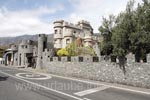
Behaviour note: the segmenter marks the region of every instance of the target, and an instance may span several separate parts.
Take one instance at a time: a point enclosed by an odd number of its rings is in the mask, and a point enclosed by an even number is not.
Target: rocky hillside
[[[14,43],[17,44],[21,41],[24,40],[30,40],[37,41],[38,35],[20,35],[22,36],[10,37],[0,37],[0,46],[7,46]],[[53,34],[49,34],[48,37],[48,41],[51,42],[53,41]]]

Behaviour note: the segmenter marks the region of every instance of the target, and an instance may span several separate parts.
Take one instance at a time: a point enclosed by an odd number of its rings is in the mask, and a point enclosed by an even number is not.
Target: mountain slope
[[[10,37],[0,37],[0,45],[3,46],[7,46],[14,43],[14,44],[18,44],[19,43],[23,40],[30,40],[37,41],[38,37],[38,35],[20,35],[22,36]],[[53,34],[49,34],[48,36],[48,40],[49,42],[53,42]]]

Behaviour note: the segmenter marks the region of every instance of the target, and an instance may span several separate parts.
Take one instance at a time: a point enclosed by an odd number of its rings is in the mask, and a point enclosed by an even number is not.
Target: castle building
[[[28,40],[24,40],[17,45],[11,45],[11,47],[5,51],[4,58],[3,56],[5,65],[15,66],[30,67],[34,67],[41,69],[43,66],[47,61],[47,60],[55,55],[55,51],[52,49],[48,47],[48,36],[44,34],[39,34],[38,37],[36,46],[35,41]],[[100,55],[100,51],[98,45],[98,36],[97,36],[93,34],[93,30],[89,22],[85,21],[80,21],[76,24],[72,24],[67,22],[63,20],[59,20],[54,22],[54,36],[54,48],[57,52],[57,49],[65,48],[68,44],[72,43],[75,39],[80,39],[84,47],[85,46],[91,46],[95,51],[98,57]]]
[[[9,65],[20,66],[34,66],[33,62],[35,62],[32,60],[35,60],[36,55],[35,57],[37,51],[33,44],[33,41],[29,40],[23,40],[18,46],[16,45],[11,45],[11,47],[5,51],[4,57],[5,65]]]
[[[54,48],[58,49],[63,48],[64,48],[69,44],[74,41],[75,38],[81,38],[83,41],[84,46],[92,46],[92,40],[93,42],[92,38],[93,34],[93,29],[90,24],[89,22],[82,20],[80,21],[76,24],[69,23],[63,20],[58,20],[54,22]]]

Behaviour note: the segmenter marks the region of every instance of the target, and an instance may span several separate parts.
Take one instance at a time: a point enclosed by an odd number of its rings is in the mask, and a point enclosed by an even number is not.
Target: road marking
[[[145,92],[143,91],[130,89],[126,88],[120,87],[109,85],[108,85],[101,83],[97,83],[90,81],[83,80],[79,79],[66,77],[62,76],[54,75],[55,74],[51,74],[47,73],[51,76],[61,78],[75,81],[86,83],[96,85],[102,85],[107,86],[113,88],[127,91],[139,93],[144,94],[150,95],[150,92]],[[28,70],[14,68],[5,66],[6,67],[2,66],[1,67],[7,68],[5,67],[12,69],[13,69],[24,71],[31,72],[34,73],[32,72],[34,71],[28,71],[30,70],[26,71]],[[46,75],[44,73],[40,73],[41,74]],[[39,73],[39,72],[34,72],[35,73]]]
[[[0,73],[2,73],[9,76],[23,81],[31,84],[45,89],[48,90],[61,94],[75,99],[78,100],[84,100],[75,96],[64,93],[50,88],[46,87],[36,83],[23,79],[12,75],[4,72],[0,71]]]
[[[82,99],[85,100],[90,100],[92,99],[84,98]]]
[[[83,91],[82,91],[75,93],[74,94],[78,96],[83,96],[94,93],[100,91],[104,90],[110,87],[105,86],[101,86],[101,87],[90,89]]]
[[[74,78],[72,78],[61,76],[50,74],[48,74],[54,77],[62,78],[75,81],[86,83],[96,85],[101,85],[106,86],[112,88],[118,89],[126,91],[134,92],[144,94],[150,95],[150,92],[141,91],[139,90],[135,90],[127,88],[120,87],[109,85],[108,85],[101,83],[97,83],[90,81],[83,80]],[[30,72],[32,72],[31,70]]]
[[[17,73],[16,76],[21,78],[28,79],[40,80],[44,80],[49,79],[52,77],[50,75],[46,75],[42,76],[39,74],[36,74],[32,73],[34,74],[30,73]],[[35,77],[37,76],[41,76],[42,77]],[[26,75],[24,76],[21,75]]]
[[[28,74],[30,75],[26,74],[28,75],[24,75],[29,78],[34,77],[40,77],[42,75],[36,74]]]

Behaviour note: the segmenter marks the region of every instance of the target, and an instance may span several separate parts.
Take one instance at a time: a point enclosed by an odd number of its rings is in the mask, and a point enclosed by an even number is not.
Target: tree
[[[124,55],[129,52],[131,48],[130,45],[131,47],[131,42],[129,38],[131,34],[135,32],[136,30],[136,26],[135,13],[133,7],[134,9],[134,1],[132,1],[134,0],[130,1],[127,3],[126,10],[125,12],[121,13],[118,15],[116,23],[117,25],[114,30],[115,30],[113,35],[112,38],[113,45],[115,50],[114,51],[118,48],[119,48],[118,52],[119,51],[121,50],[123,54],[120,55]]]
[[[80,55],[86,55],[95,56],[96,55],[94,50],[92,50],[94,49],[88,46],[85,47],[79,47],[77,51],[77,54]]]
[[[73,42],[69,44],[66,48],[67,52],[68,50],[68,55],[71,56],[85,55],[88,55],[95,56],[95,51],[93,50],[94,49],[88,46],[86,47],[80,45],[80,43],[79,45],[77,41],[73,41]]]
[[[130,0],[127,4],[126,9],[125,11],[120,13],[118,16],[114,17],[115,19],[116,20],[111,20],[113,19],[110,15],[109,19],[103,18],[103,22],[99,29],[103,34],[104,40],[101,46],[103,51],[105,51],[104,54],[110,54],[110,53],[112,49],[112,53],[117,56],[124,56],[128,53],[130,52],[134,52],[138,62],[139,61],[145,59],[147,53],[150,53],[150,0],[143,0],[143,2],[142,4],[138,4],[138,8],[134,8],[134,0]],[[113,23],[115,24],[112,24]]]
[[[4,57],[3,56],[4,51],[9,47],[6,46],[0,46],[0,58]]]
[[[102,54],[107,55],[111,54],[112,52],[112,48],[113,48],[111,43],[111,39],[113,31],[114,24],[115,22],[115,17],[112,15],[110,15],[108,19],[103,17],[103,21],[101,27],[100,25],[99,30],[103,37],[103,42],[101,44]]]
[[[136,30],[132,35],[131,33],[130,39],[133,50],[137,59],[135,59],[139,62],[141,60],[145,60],[147,52],[148,53],[150,53],[150,22],[149,24],[150,20],[150,4],[149,0],[143,0],[143,4],[141,6],[139,3],[136,11],[136,18],[137,22],[136,23]]]
[[[68,50],[69,56],[77,56],[77,45],[75,41],[73,41],[73,42],[69,44],[66,48],[67,52]]]

